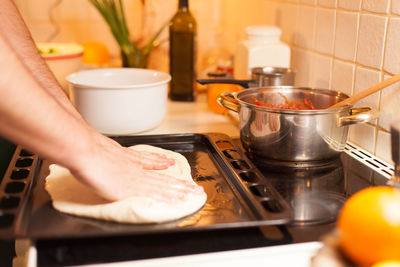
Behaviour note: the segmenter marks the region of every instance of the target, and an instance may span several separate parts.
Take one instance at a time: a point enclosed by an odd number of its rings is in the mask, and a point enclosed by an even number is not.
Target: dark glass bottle
[[[197,24],[195,19],[189,11],[188,0],[179,0],[178,10],[171,20],[169,26],[169,40],[170,50],[169,54],[170,58],[170,73],[172,78],[170,84],[170,99],[178,101],[194,101],[195,97],[195,83],[196,73],[195,69],[196,59],[196,42]]]

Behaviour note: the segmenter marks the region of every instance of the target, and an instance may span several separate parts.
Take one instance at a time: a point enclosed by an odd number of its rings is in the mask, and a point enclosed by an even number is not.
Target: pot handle
[[[222,106],[228,109],[238,113],[239,112],[239,108],[240,106],[236,99],[234,97],[236,93],[228,92],[222,92],[217,98],[217,102]]]
[[[340,127],[354,124],[358,124],[368,122],[379,117],[379,112],[375,109],[368,107],[359,107],[357,108],[351,108],[350,111],[351,115],[343,117],[338,118],[337,126]]]
[[[195,81],[203,85],[210,84],[220,83],[225,84],[234,84],[239,85],[246,89],[250,87],[250,84],[256,82],[253,80],[243,80],[225,79],[199,79]]]

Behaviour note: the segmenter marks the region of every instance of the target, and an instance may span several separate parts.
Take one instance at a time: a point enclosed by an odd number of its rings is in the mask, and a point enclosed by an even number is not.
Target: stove
[[[248,154],[245,161],[236,159],[235,153],[239,152],[239,158],[245,154],[239,140],[222,137],[234,146],[224,148],[225,141],[216,141],[212,144],[220,147],[222,154],[235,168],[240,169],[237,173],[243,184],[233,186],[245,186],[251,193],[256,201],[268,199],[278,193],[265,208],[270,214],[251,220],[239,212],[229,221],[223,221],[217,226],[191,228],[187,231],[172,231],[154,228],[145,228],[113,229],[112,234],[98,235],[98,224],[93,230],[85,224],[75,224],[72,228],[76,229],[77,235],[62,235],[63,229],[55,228],[61,234],[55,236],[52,226],[39,232],[39,236],[50,233],[46,238],[34,237],[37,253],[37,266],[59,266],[117,262],[214,252],[317,241],[334,229],[337,215],[345,200],[351,195],[363,188],[374,185],[385,185],[394,172],[391,166],[370,154],[351,144],[347,144],[344,152],[334,159],[314,165],[291,164],[287,165],[278,165],[274,162],[259,162]],[[190,162],[197,162],[199,158],[194,159],[193,146],[184,146],[173,144],[173,148],[188,158]],[[201,182],[212,180],[210,175],[198,175],[202,170],[194,169],[196,181]],[[257,175],[262,174],[265,183],[253,182],[257,177],[248,174],[249,167]],[[247,164],[252,166],[241,167],[236,165]],[[161,140],[173,140],[162,136]],[[40,216],[46,216],[47,212],[43,212]],[[100,225],[102,229],[109,225]],[[287,207],[292,211],[288,214]],[[135,140],[140,143],[145,140]],[[251,199],[246,201],[252,203]]]

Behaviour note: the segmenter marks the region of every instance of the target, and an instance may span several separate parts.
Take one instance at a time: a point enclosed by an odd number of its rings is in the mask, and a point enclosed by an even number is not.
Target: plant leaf
[[[134,52],[141,51],[145,55],[149,54],[153,48],[156,47],[168,39],[166,39],[157,42],[157,39],[162,32],[166,27],[168,25],[168,21],[164,23],[147,44],[141,50],[138,46],[138,44],[130,40],[129,31],[127,26],[123,3],[122,0],[89,0],[91,4],[95,7],[106,22],[109,27],[111,32],[119,45],[121,50],[126,54],[130,54]],[[143,4],[146,2],[142,0]]]
[[[153,37],[143,49],[143,52],[147,54],[148,53],[154,48],[160,45],[161,43],[162,42],[158,42],[158,44],[155,44],[155,42],[159,36],[163,31],[169,23],[169,21],[166,21],[159,29],[155,34]]]

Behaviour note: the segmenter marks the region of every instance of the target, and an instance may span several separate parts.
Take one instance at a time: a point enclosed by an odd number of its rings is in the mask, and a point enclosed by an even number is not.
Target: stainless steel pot
[[[266,67],[256,67],[251,69],[251,74],[252,80],[254,80],[257,87],[278,86],[290,86],[294,85],[295,73],[293,69],[288,68]]]
[[[348,97],[344,94],[336,91],[330,90],[294,87],[290,86],[274,87],[257,88],[244,90],[238,93],[224,93],[219,96],[218,101],[221,105],[239,114],[240,136],[243,147],[254,157],[259,160],[272,161],[292,161],[299,162],[322,161],[334,158],[344,149],[348,134],[348,125],[367,122],[378,117],[378,112],[368,107],[356,108],[349,106],[333,109],[324,109]],[[256,100],[264,103],[279,104],[283,103],[283,96],[290,101],[302,102],[304,98],[310,100],[317,110],[296,110],[271,108],[257,105]]]
[[[266,87],[269,86],[290,86],[294,85],[295,74],[294,70],[289,68],[267,67],[256,67],[251,69],[251,80],[222,79],[198,79],[197,82],[204,85],[213,83],[234,84],[240,85],[244,88]]]

